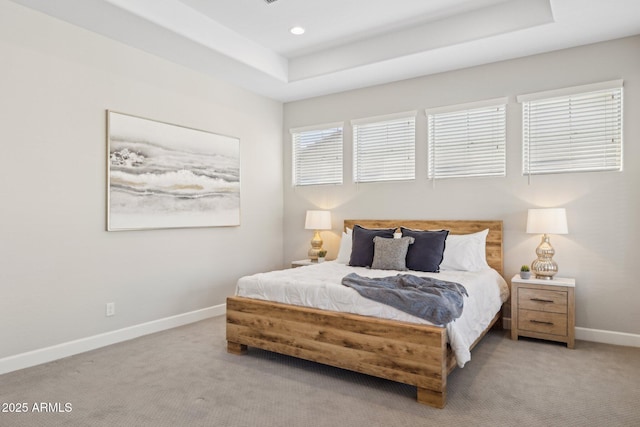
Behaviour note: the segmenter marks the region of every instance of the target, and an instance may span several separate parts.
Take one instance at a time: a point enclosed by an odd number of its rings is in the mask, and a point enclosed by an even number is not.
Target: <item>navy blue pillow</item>
[[[406,265],[409,270],[428,272],[439,272],[439,266],[443,259],[443,255],[445,247],[445,242],[449,232],[448,230],[434,231],[426,231],[412,230],[407,228],[401,227],[402,236],[414,237],[415,241],[414,244],[409,246],[406,261]]]
[[[394,236],[395,228],[389,229],[368,229],[355,224],[353,231],[352,238],[352,248],[349,266],[369,267],[372,265],[374,254],[374,237],[379,236],[385,238],[393,238]]]

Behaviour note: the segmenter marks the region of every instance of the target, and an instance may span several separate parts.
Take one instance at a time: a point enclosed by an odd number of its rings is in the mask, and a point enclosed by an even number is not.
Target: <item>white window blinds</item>
[[[523,106],[523,175],[591,171],[622,171],[622,126],[623,122],[622,109],[622,81],[615,81],[517,97]]]
[[[315,127],[291,129],[293,148],[293,185],[298,186],[328,184],[343,184],[343,131],[342,122]]]
[[[385,116],[352,121],[354,146],[353,151],[354,158],[353,173],[355,182],[364,182],[406,180],[415,179],[415,123],[416,111]]]
[[[506,176],[506,99],[500,99],[465,105],[476,107],[460,109],[462,106],[445,108],[452,111],[438,112],[438,110],[427,110],[429,148],[428,177],[436,179],[443,178],[489,176]],[[503,103],[495,104],[496,100]]]

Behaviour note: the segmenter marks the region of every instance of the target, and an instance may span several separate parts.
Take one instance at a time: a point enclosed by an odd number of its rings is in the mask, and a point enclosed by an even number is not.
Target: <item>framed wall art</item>
[[[239,139],[232,137],[115,112],[107,111],[108,168],[107,191],[107,231],[171,228],[235,226],[240,225],[240,176]]]

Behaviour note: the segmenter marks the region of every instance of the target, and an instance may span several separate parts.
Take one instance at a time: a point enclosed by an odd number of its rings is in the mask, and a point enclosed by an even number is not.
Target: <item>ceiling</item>
[[[285,102],[540,53],[633,35],[640,34],[640,0],[274,0],[28,0],[11,0],[23,5],[188,67],[223,79],[262,95]],[[304,27],[307,33],[298,37],[288,30],[297,25]]]

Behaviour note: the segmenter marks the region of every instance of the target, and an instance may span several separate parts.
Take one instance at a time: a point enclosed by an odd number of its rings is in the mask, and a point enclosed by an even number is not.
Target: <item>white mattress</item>
[[[366,277],[382,277],[408,273],[423,277],[429,276],[462,284],[467,290],[469,297],[465,298],[463,313],[461,317],[447,325],[448,338],[455,355],[458,366],[463,367],[470,359],[470,346],[487,327],[506,299],[509,293],[507,284],[497,271],[488,269],[475,272],[453,271],[443,271],[439,273],[431,273],[407,271],[377,270],[358,267],[352,267],[336,262],[325,262],[308,266],[257,274],[240,278],[237,284],[236,295],[244,297],[375,317],[424,324],[432,324],[427,321],[386,305],[362,297],[354,289],[341,285],[341,279],[348,274],[353,272]]]

